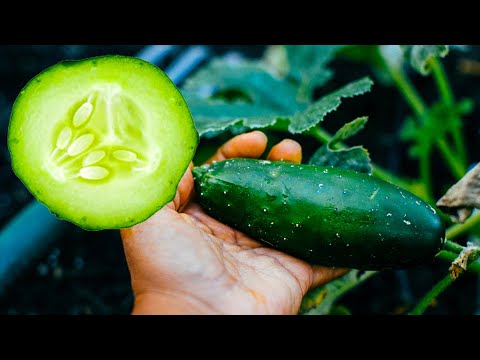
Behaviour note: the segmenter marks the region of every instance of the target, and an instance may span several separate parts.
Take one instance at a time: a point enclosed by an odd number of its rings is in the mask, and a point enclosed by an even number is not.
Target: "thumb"
[[[184,174],[178,185],[176,194],[174,200],[166,205],[173,210],[180,212],[188,203],[193,193],[194,181],[192,171],[194,165],[192,161]]]

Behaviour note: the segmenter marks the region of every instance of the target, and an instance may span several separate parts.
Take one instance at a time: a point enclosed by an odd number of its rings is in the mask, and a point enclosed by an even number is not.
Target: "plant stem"
[[[429,202],[433,202],[433,196],[431,183],[430,160],[430,151],[427,152],[422,154],[420,158],[419,164],[420,170],[420,177],[421,181],[424,186],[426,199]]]
[[[391,182],[405,189],[415,193],[415,190],[411,188],[410,182],[406,179],[401,178],[392,173],[387,170],[380,167],[378,165],[372,164],[372,175],[384,180]],[[334,137],[322,128],[317,126],[311,129],[307,134],[313,137],[323,143],[327,143]],[[336,142],[333,146],[334,149],[346,149],[348,146],[341,142]]]
[[[424,313],[424,312],[435,298],[436,298],[464,272],[465,268],[456,262],[457,269],[452,272],[452,266],[449,270],[449,274],[445,277],[432,288],[422,299],[417,305],[410,313],[412,315],[419,315]],[[461,254],[456,254],[449,251],[445,252],[448,254],[453,254],[453,258],[450,262],[454,262],[458,257],[463,256],[467,256],[467,264],[466,269],[471,271],[471,264],[474,264],[480,255],[480,248],[476,247],[470,248],[466,248],[460,247],[464,250],[467,250],[467,253]],[[452,243],[453,244],[448,244],[457,249],[457,245]],[[460,261],[461,264],[464,261]]]
[[[443,66],[438,58],[434,57],[435,58],[431,58],[430,63],[433,75],[438,87],[440,95],[442,99],[445,104],[450,106],[454,104],[454,99],[453,92],[451,88]]]
[[[327,144],[334,137],[330,134],[325,130],[318,126],[316,126],[309,131],[309,134],[321,142]],[[333,147],[336,149],[339,149],[346,148],[346,145],[341,142],[336,142]]]
[[[466,174],[466,168],[464,164],[455,156],[449,146],[443,138],[439,138],[436,143],[437,147],[441,150],[441,153],[444,159],[450,168],[451,171],[458,181],[460,179]]]
[[[476,212],[475,214],[471,216],[462,224],[458,224],[454,225],[447,229],[446,234],[447,239],[452,239],[464,234],[465,233],[469,231],[480,223],[480,212]]]
[[[448,274],[439,282],[426,294],[409,314],[410,315],[419,315],[423,314],[430,305],[435,298],[436,298],[446,289],[453,283],[454,279]]]
[[[404,96],[407,101],[416,114],[422,119],[426,111],[426,107],[423,101],[416,90],[411,83],[406,75],[402,69],[389,69],[389,73],[400,91]]]
[[[436,259],[438,259],[442,261],[450,263],[450,264],[458,257],[459,253],[445,250],[442,250],[436,257]],[[471,261],[467,267],[467,270],[473,272],[480,273],[480,262],[478,261]]]
[[[461,252],[464,250],[464,247],[459,244],[456,243],[449,240],[445,241],[444,250],[459,254]]]
[[[455,101],[452,89],[449,82],[444,68],[440,60],[435,57],[430,60],[431,69],[435,80],[443,103],[450,108],[453,107]],[[466,149],[463,137],[461,133],[461,129],[457,127],[452,129],[451,130],[457,153],[458,153],[463,165],[465,166],[467,159],[466,153]],[[461,120],[456,115],[459,125]]]
[[[402,69],[393,69],[388,67],[389,72],[397,87],[403,95],[421,122],[425,122],[426,117],[427,115],[426,106],[416,90],[411,83],[405,73]],[[437,140],[436,144],[443,156],[446,162],[454,176],[459,179],[465,174],[466,168],[463,164],[451,150],[445,140],[442,138]]]

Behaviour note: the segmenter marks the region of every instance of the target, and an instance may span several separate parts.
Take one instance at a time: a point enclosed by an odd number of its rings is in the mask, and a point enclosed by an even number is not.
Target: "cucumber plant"
[[[441,62],[451,49],[445,45],[342,46],[338,45],[316,46],[290,46],[277,45],[268,47],[263,57],[257,60],[226,57],[215,59],[187,80],[182,90],[192,112],[201,140],[199,150],[207,149],[212,141],[223,141],[233,135],[259,128],[270,136],[294,136],[303,144],[310,143],[312,138],[320,143],[316,151],[308,156],[306,162],[313,165],[341,167],[371,174],[375,178],[388,181],[412,193],[433,208],[440,194],[434,194],[431,161],[434,152],[440,152],[446,167],[457,180],[466,174],[468,158],[462,132],[462,117],[471,113],[473,102],[469,99],[456,100]],[[376,81],[396,87],[412,110],[412,115],[405,120],[400,138],[411,145],[409,153],[419,164],[418,178],[411,178],[391,172],[372,162],[368,151],[362,146],[350,146],[345,143],[365,126],[368,119],[364,116],[344,124],[336,133],[330,134],[322,125],[328,114],[338,109],[343,100],[370,92],[375,81],[368,77],[357,79],[322,96],[316,96],[315,89],[325,87],[334,76],[330,64],[335,58],[358,63],[373,71]],[[356,269],[345,276],[307,294],[301,309],[302,314],[328,314],[346,292],[379,272]],[[455,238],[473,231],[480,222],[480,215],[474,214],[463,224],[453,225],[447,215],[438,211],[447,226],[445,246],[436,256],[438,261],[454,262],[466,248],[451,241]],[[424,76],[432,76],[438,88],[439,99],[430,105],[423,100],[406,73],[410,68]],[[422,313],[434,296],[438,296],[452,281],[443,281],[422,299],[412,313]],[[471,250],[462,270],[480,272],[480,263],[476,261],[476,251]],[[229,209],[220,209],[208,196],[204,200],[206,212],[209,205],[216,205],[211,211],[221,217],[228,217]],[[197,169],[196,173],[200,183],[208,181],[204,171]],[[251,185],[251,192],[261,194],[258,183]],[[209,156],[204,151],[200,151],[196,163]],[[213,192],[221,183],[212,180],[210,185]],[[277,233],[266,224],[261,230]],[[401,228],[388,228],[393,233]],[[368,262],[356,265],[360,269]],[[213,172],[217,171],[217,166],[212,167]]]
[[[301,313],[328,313],[343,294],[374,275],[375,271],[358,271],[430,263],[435,258],[452,262],[464,270],[479,271],[478,251],[449,241],[473,228],[480,220],[476,214],[463,224],[449,227],[446,232],[436,211],[430,171],[431,153],[438,148],[453,175],[460,179],[466,172],[467,155],[461,132],[461,117],[471,111],[471,100],[455,101],[439,59],[448,53],[448,46],[323,46],[271,46],[260,60],[229,58],[215,59],[189,79],[179,91],[160,69],[141,60],[119,56],[109,56],[60,63],[36,76],[22,90],[13,107],[8,136],[8,143],[14,171],[32,193],[59,217],[89,230],[129,227],[144,220],[173,198],[178,183],[202,139],[194,162],[199,163],[214,148],[208,143],[254,129],[261,129],[271,136],[283,135],[318,141],[320,146],[309,156],[308,165],[272,164],[250,160],[235,160],[195,169],[196,186],[206,189],[200,199],[207,211],[261,240],[273,236],[273,246],[315,263],[356,268],[346,276],[311,292],[305,298]],[[419,159],[419,179],[410,179],[394,174],[373,163],[364,146],[348,146],[345,142],[365,127],[367,116],[347,122],[332,135],[322,127],[322,122],[347,99],[370,92],[374,83],[369,77],[361,77],[320,97],[314,91],[328,84],[334,74],[328,63],[340,56],[372,66],[379,80],[397,86],[413,110],[413,115],[404,123],[403,139],[412,143],[411,154]],[[288,204],[279,203],[274,214],[250,213],[258,215],[236,223],[228,206],[230,200],[215,195],[230,192],[233,199],[244,207],[261,205],[265,191],[262,180],[272,186],[273,196],[280,198],[285,191],[271,177],[276,172],[288,174],[295,184]],[[425,104],[413,87],[404,70],[408,63],[425,76],[432,72],[442,98],[431,106]],[[311,192],[323,183],[337,185],[320,203],[312,202]],[[452,282],[445,280],[423,299],[413,313],[422,313],[432,296],[436,296]],[[341,204],[354,222],[341,224],[335,204]],[[224,176],[232,180],[228,188],[220,181]],[[336,245],[335,251],[326,250],[332,238]],[[314,216],[307,214],[309,206],[319,210]],[[248,223],[255,223],[255,233],[248,229]],[[329,226],[319,225],[324,219],[331,220]],[[237,177],[241,169],[245,177]],[[312,242],[312,237],[323,241]],[[441,213],[444,222],[449,219]]]

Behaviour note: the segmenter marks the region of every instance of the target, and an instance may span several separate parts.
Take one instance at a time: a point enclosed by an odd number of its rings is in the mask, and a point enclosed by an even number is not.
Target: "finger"
[[[267,157],[268,160],[275,161],[287,161],[295,163],[301,163],[302,159],[302,150],[301,145],[297,142],[293,140],[289,139],[284,139],[279,143],[272,147]]]
[[[253,132],[242,134],[234,137],[221,146],[216,152],[206,163],[209,164],[215,161],[221,161],[232,158],[259,158],[265,150],[267,145],[267,137],[262,131],[253,131]]]
[[[191,169],[192,170],[194,166],[192,161],[184,174],[178,185],[176,194],[174,200],[167,205],[172,209],[177,211],[181,211],[189,201],[192,195],[194,186],[194,181]]]
[[[312,283],[311,288],[314,288],[340,277],[344,275],[350,271],[350,269],[345,268],[327,267],[316,265],[313,266],[313,279]]]

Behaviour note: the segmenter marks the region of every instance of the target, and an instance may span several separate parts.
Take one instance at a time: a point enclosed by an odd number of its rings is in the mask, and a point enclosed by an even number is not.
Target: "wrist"
[[[212,307],[198,299],[187,294],[167,291],[154,291],[150,292],[145,292],[135,296],[134,306],[132,311],[132,315],[208,315],[219,314]]]

